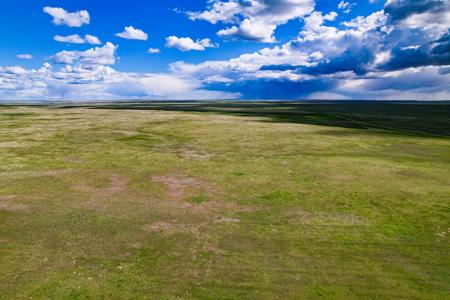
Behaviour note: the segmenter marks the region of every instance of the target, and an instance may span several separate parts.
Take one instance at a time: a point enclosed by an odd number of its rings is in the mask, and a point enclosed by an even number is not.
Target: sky
[[[450,0],[151,0],[108,1],[104,0],[2,0],[0,35],[0,101],[78,101],[145,99],[154,100],[254,99],[406,100],[450,100]]]

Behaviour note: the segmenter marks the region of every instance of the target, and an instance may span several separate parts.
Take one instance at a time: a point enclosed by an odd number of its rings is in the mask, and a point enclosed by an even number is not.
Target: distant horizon
[[[17,0],[5,2],[0,13],[4,26],[0,27],[0,98],[0,102],[56,101],[60,102],[99,101],[151,101],[236,100],[249,101],[253,99],[289,101],[450,101],[450,0],[366,0],[256,0],[150,1],[131,0],[123,3],[100,0],[55,0],[41,1]]]
[[[64,104],[62,105],[71,104],[84,105],[101,104],[139,103],[190,103],[206,103],[229,102],[258,102],[265,103],[269,102],[278,103],[292,102],[315,103],[358,103],[397,103],[401,104],[416,103],[438,103],[436,104],[450,102],[450,100],[409,100],[405,99],[401,100],[386,100],[382,99],[378,100],[362,99],[337,100],[329,99],[205,99],[201,100],[191,99],[180,100],[148,99],[122,99],[118,100],[8,100],[0,100],[0,105],[15,105],[38,104],[49,105],[56,104],[54,105]]]

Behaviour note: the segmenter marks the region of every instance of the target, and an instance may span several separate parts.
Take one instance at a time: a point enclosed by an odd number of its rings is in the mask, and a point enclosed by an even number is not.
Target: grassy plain
[[[189,102],[185,103],[134,103],[58,106],[0,106],[0,299],[391,299],[450,299],[450,104],[346,103],[285,103]]]

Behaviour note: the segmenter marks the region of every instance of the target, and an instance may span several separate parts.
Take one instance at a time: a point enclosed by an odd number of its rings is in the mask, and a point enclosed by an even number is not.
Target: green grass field
[[[0,299],[370,299],[450,299],[450,103],[444,103],[279,103],[215,102],[142,103],[53,106],[0,106]]]

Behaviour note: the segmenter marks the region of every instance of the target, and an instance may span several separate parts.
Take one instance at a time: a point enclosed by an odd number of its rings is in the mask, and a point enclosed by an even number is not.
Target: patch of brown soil
[[[217,188],[206,182],[191,177],[171,176],[153,176],[153,181],[163,184],[166,188],[166,192],[167,200],[159,203],[165,207],[164,210],[170,209],[172,216],[188,214],[194,214],[195,216],[192,220],[198,220],[191,223],[175,223],[171,221],[156,221],[146,225],[142,228],[147,232],[154,234],[163,234],[167,235],[180,233],[189,234],[200,246],[201,251],[208,252],[215,254],[222,254],[223,252],[218,245],[211,233],[218,229],[219,226],[228,224],[239,223],[241,219],[234,217],[223,216],[223,212],[231,213],[248,212],[252,212],[258,210],[256,207],[244,206],[232,203],[221,202],[217,200],[206,201],[199,203],[188,202],[187,199],[193,195],[200,192],[206,194],[213,198],[217,198],[220,194]],[[193,251],[192,255],[198,255],[197,251]],[[178,218],[175,220],[183,220],[183,218]]]
[[[5,201],[12,200],[18,197],[19,196],[13,195],[3,195],[5,196],[0,196],[0,201]]]
[[[47,170],[49,171],[45,171],[39,172],[41,176],[53,177],[57,177],[68,174],[73,172],[73,170]]]
[[[171,199],[175,200],[179,200],[183,199],[189,195],[189,190],[203,191],[208,192],[212,192],[212,188],[207,184],[201,181],[194,178],[188,177],[180,177],[158,176],[154,176],[153,181],[164,184],[167,188],[167,192]]]
[[[111,201],[114,200],[113,196],[124,192],[127,190],[128,183],[128,179],[118,174],[113,174],[108,178],[109,182],[107,186],[100,188],[87,184],[87,182],[83,182],[72,185],[72,189],[78,192],[87,193],[89,198],[85,201],[79,204],[84,208],[95,211],[102,214],[108,214],[110,205],[112,205]]]
[[[104,197],[113,195],[122,192],[126,191],[127,189],[128,180],[124,177],[118,174],[114,174],[109,178],[110,182],[108,186],[103,188],[96,188],[85,184],[81,184],[73,186],[73,189],[77,191],[90,193],[96,197]]]
[[[156,233],[168,234],[183,233],[193,234],[196,238],[200,238],[202,236],[199,229],[205,225],[203,223],[190,225],[175,223],[160,221],[153,222],[155,223],[148,224],[143,227],[145,231]]]
[[[222,217],[221,217],[217,219],[216,218],[215,223],[239,223],[240,221],[240,219],[238,218]]]
[[[115,174],[110,177],[110,183],[109,187],[102,189],[102,192],[106,194],[115,194],[121,192],[126,191],[127,187],[128,181],[126,178],[121,176],[117,174]]]
[[[213,244],[212,242],[207,239],[203,242],[202,249],[205,253],[206,252],[212,253],[218,255],[224,254],[224,251],[220,249],[217,245]]]
[[[189,147],[183,147],[178,150],[178,154],[181,158],[189,160],[194,159],[207,159],[211,157],[212,155],[203,150],[199,150]]]
[[[16,141],[9,141],[7,142],[0,142],[0,148],[15,148],[24,147],[28,146],[28,143],[20,143]]]
[[[150,224],[145,225],[144,228],[146,230],[152,232],[169,232],[173,231],[173,224],[161,221],[157,221],[157,222]]]
[[[18,197],[16,196],[10,195],[12,196],[0,196],[0,210],[3,210],[13,212],[25,211],[28,210],[29,207],[25,205],[21,204],[18,204],[14,203],[14,199]]]
[[[213,197],[217,197],[218,193],[217,189],[205,182],[189,177],[153,176],[153,181],[164,184],[167,189],[167,193],[170,201],[166,202],[165,204],[173,208],[184,210],[194,213],[203,214],[220,211],[223,210],[237,212],[248,212],[255,211],[256,208],[247,206],[243,206],[233,203],[225,203],[217,201],[208,201],[200,203],[192,203],[185,200],[187,198],[197,192],[205,193]]]

